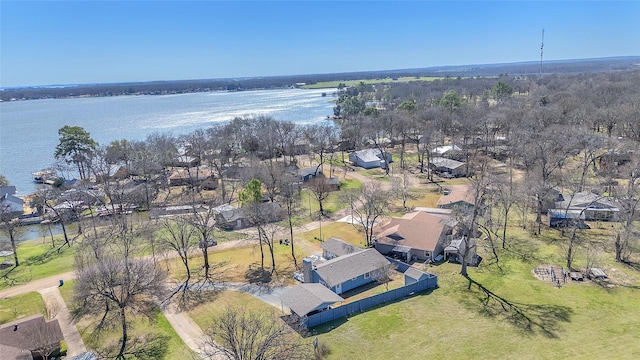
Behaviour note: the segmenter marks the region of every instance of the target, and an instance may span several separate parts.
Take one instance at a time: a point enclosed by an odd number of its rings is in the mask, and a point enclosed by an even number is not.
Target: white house
[[[386,168],[388,163],[392,163],[392,155],[387,152],[383,152],[378,149],[363,149],[349,154],[349,158],[350,162],[356,165],[366,169],[377,168],[377,167]]]

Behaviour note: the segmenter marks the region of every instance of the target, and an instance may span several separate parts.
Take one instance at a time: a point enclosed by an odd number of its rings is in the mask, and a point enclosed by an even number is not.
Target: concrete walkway
[[[205,359],[214,359],[209,356],[205,356],[207,352],[204,348],[204,339],[205,335],[198,325],[184,312],[177,312],[173,306],[162,307],[162,312],[177,334],[188,347],[202,358]]]
[[[67,348],[67,356],[71,357],[87,351],[82,339],[73,321],[70,313],[59,291],[58,286],[37,290],[42,296],[48,312],[51,317],[57,319],[61,328],[62,332]]]

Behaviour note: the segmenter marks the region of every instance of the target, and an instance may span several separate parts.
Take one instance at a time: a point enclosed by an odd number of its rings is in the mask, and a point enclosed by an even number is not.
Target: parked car
[[[199,247],[201,248],[205,248],[211,247],[217,245],[217,241],[214,239],[207,239],[209,240],[201,241],[200,240]]]

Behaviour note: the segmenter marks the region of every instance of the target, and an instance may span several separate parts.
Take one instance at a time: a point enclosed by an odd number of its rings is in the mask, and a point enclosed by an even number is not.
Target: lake
[[[333,114],[333,96],[322,97],[322,92],[333,93],[333,89],[308,90],[304,89],[279,89],[236,92],[217,92],[164,95],[119,96],[113,97],[58,99],[0,102],[0,171],[18,191],[18,195],[23,196],[35,192],[36,186],[32,181],[32,172],[49,167],[53,164],[55,147],[59,142],[57,130],[66,125],[84,127],[99,144],[107,144],[117,139],[143,140],[150,134],[158,132],[176,135],[185,134],[197,129],[206,128],[216,123],[228,121],[238,116],[268,115],[277,120],[306,124],[326,121],[327,116]]]

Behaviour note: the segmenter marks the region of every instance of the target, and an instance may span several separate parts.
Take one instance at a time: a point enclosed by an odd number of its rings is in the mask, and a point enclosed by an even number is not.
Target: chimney
[[[303,262],[303,271],[304,283],[312,283],[313,281],[313,275],[312,262],[310,258],[304,258],[302,262]]]

